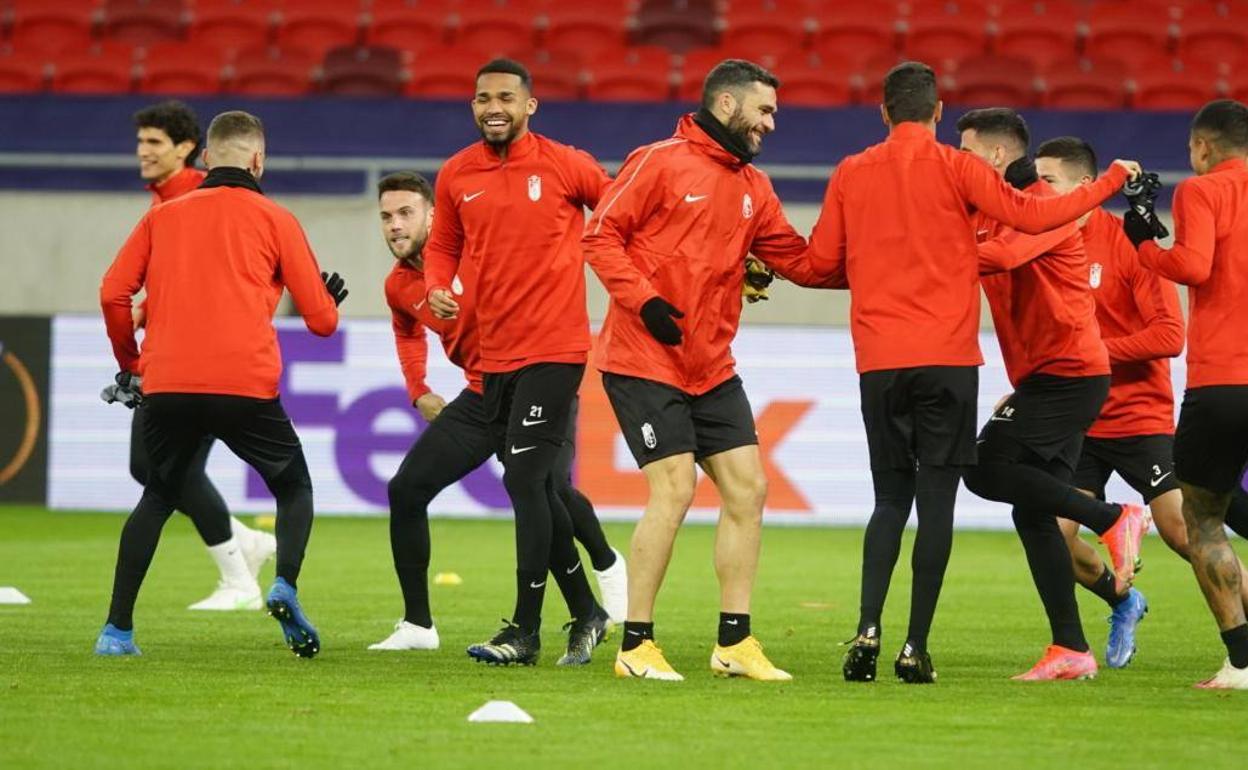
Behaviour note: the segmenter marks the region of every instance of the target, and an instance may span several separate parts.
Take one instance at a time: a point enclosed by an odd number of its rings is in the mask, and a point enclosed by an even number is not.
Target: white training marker
[[[500,700],[490,700],[468,716],[468,722],[521,723],[533,723],[534,719],[529,714],[512,702]]]
[[[11,605],[23,605],[31,603],[31,599],[15,587],[9,586],[4,586],[0,588],[0,605],[6,604]]]

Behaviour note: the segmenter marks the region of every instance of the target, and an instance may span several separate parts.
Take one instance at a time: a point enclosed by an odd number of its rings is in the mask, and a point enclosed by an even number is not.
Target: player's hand
[[[446,406],[446,401],[438,394],[431,392],[423,395],[415,401],[415,405],[423,418],[428,422],[432,422]]]
[[[428,293],[428,300],[431,311],[438,318],[446,320],[453,319],[458,316],[459,306],[448,289],[442,288],[435,288]]]
[[[742,295],[749,304],[769,300],[767,289],[773,281],[775,274],[761,261],[753,257],[747,257],[745,263],[745,276],[742,288]]]
[[[120,403],[128,408],[133,409],[142,403],[143,397],[141,389],[141,379],[139,375],[123,371],[115,375],[115,383],[104,388],[101,392],[101,399],[107,403]]]
[[[1150,222],[1138,212],[1133,209],[1126,212],[1123,219],[1124,231],[1128,238],[1137,249],[1145,241],[1153,240],[1156,236],[1156,225]]]
[[[682,332],[673,319],[679,319],[684,317],[683,313],[661,297],[655,296],[648,300],[641,308],[640,314],[647,329],[654,338],[665,345],[674,346],[679,344],[682,340]]]
[[[145,326],[146,318],[145,305],[140,304],[132,307],[132,330],[137,332],[137,331]]]
[[[1119,165],[1126,169],[1130,179],[1134,179],[1143,173],[1142,167],[1137,161],[1131,160],[1115,159],[1113,162],[1114,165]]]
[[[349,292],[345,287],[345,281],[335,272],[331,274],[322,271],[321,276],[328,292],[334,300],[336,305],[341,305],[342,301],[347,297]]]
[[[995,414],[1009,401],[1013,394],[1012,392],[1004,395],[998,399],[990,413]]]

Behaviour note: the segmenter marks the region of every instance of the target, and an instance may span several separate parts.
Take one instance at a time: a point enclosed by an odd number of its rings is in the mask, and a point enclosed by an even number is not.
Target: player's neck
[[[153,186],[160,187],[183,172],[187,167],[183,164],[176,167],[168,173],[152,181]]]
[[[529,132],[527,126],[519,131],[516,135],[506,142],[496,144],[487,142],[487,144],[497,155],[502,162],[507,161],[512,146],[522,140]]]

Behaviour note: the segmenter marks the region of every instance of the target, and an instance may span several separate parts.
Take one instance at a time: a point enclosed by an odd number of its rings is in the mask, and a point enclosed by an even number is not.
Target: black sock
[[[864,633],[869,626],[879,626],[883,608],[900,549],[903,532],[915,497],[915,474],[914,470],[872,469],[875,505],[864,535],[860,603],[859,634]]]
[[[157,493],[149,489],[143,495],[123,527],[115,570],[113,589],[107,622],[120,630],[127,631],[133,628],[133,611],[141,585],[154,555],[164,524],[172,513],[172,506]]]
[[[1248,668],[1248,623],[1221,633],[1222,640],[1226,646],[1231,664],[1237,668]]]
[[[423,505],[417,511],[396,505],[396,494],[391,491],[390,541],[395,572],[399,582],[404,604],[404,621],[428,628],[432,626],[428,584],[428,568],[430,556],[430,543],[427,512]]]
[[[517,599],[512,621],[528,634],[540,630],[541,620],[541,614],[547,577],[545,573],[537,573],[517,570],[516,574],[517,586]]]
[[[1103,600],[1112,608],[1117,606],[1127,599],[1127,594],[1117,594],[1117,581],[1115,576],[1108,566],[1105,566],[1102,573],[1088,589]]]
[[[622,643],[622,650],[627,652],[640,646],[644,640],[650,639],[654,639],[654,626],[653,622],[645,622],[625,621],[624,628],[624,633]]]
[[[598,605],[589,583],[573,538],[573,526],[570,514],[552,480],[549,496],[552,515],[552,536],[549,563],[572,619],[583,621],[594,615]]]
[[[1030,570],[1050,624],[1053,644],[1079,652],[1087,652],[1089,647],[1083,633],[1074,591],[1074,574],[1069,549],[1053,514],[1047,510],[1022,508],[1016,506],[1013,510],[1013,519],[1024,548]]]
[[[916,650],[925,651],[952,547],[954,510],[961,469],[954,467],[920,465],[917,476],[916,499],[918,526],[912,554],[912,588],[908,635],[909,642]]]
[[[718,644],[722,647],[738,644],[750,635],[750,614],[743,614],[725,613],[721,612],[718,629]]]
[[[275,576],[282,578],[293,588],[297,588],[297,581],[305,555],[313,520],[313,495],[310,476],[303,453],[300,448],[282,472],[266,482],[276,499],[276,522],[275,531],[277,547]]]

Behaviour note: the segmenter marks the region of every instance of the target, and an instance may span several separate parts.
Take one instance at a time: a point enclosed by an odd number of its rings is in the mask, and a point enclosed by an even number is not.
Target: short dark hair
[[[488,62],[478,70],[476,77],[478,79],[485,74],[510,74],[519,77],[523,87],[531,93],[533,85],[531,73],[521,62],[508,58],[497,58]]]
[[[193,165],[202,147],[202,134],[196,114],[188,105],[176,100],[168,100],[138,110],[132,117],[136,128],[156,128],[166,133],[175,145],[187,141],[193,142],[194,147],[184,163],[189,166]]]
[[[1071,136],[1065,136],[1048,140],[1040,145],[1035,154],[1037,158],[1043,157],[1056,159],[1074,166],[1084,174],[1096,179],[1098,172],[1098,164],[1096,155],[1091,145],[1083,139]]]
[[[221,113],[214,117],[209,126],[207,133],[209,143],[216,143],[236,139],[264,141],[264,131],[262,121],[256,116],[241,110],[234,110]]]
[[[1196,113],[1191,125],[1191,133],[1201,134],[1219,149],[1226,150],[1248,150],[1248,107],[1237,101],[1229,99],[1221,99],[1209,102]]]
[[[932,68],[920,62],[908,61],[894,66],[885,76],[883,83],[884,108],[891,123],[908,122],[927,122],[933,118],[939,100],[935,74]]]
[[[379,199],[385,192],[400,191],[407,191],[414,192],[422,196],[428,203],[432,204],[434,199],[433,187],[424,176],[414,171],[399,171],[387,175],[378,181],[377,190]]]
[[[713,105],[715,97],[724,90],[729,90],[739,97],[741,90],[753,83],[760,83],[778,89],[781,81],[773,74],[762,66],[744,59],[725,59],[717,64],[707,75],[703,85],[701,103],[703,107],[709,110]]]
[[[971,129],[980,134],[1008,137],[1019,143],[1024,150],[1030,145],[1030,134],[1025,121],[1014,109],[1003,107],[973,109],[962,115],[956,123],[956,128],[959,133]]]

